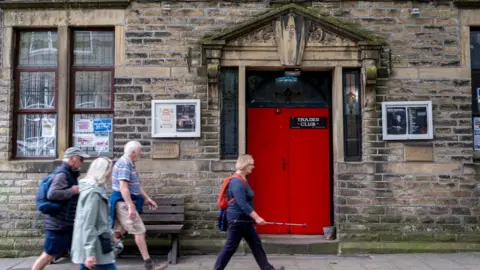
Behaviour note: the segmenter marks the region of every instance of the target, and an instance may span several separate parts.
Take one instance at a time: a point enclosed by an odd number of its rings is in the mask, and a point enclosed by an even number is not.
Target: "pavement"
[[[284,265],[286,270],[371,270],[428,270],[432,269],[439,270],[457,270],[461,269],[476,270],[480,270],[480,253],[455,253],[451,254],[406,254],[372,255],[347,255],[343,256],[329,255],[299,255],[295,256],[277,255],[269,255],[268,257],[271,263],[275,266]],[[170,265],[167,270],[212,270],[216,256],[207,255],[205,256],[188,256],[180,257],[177,265]],[[29,257],[24,258],[0,259],[0,270],[29,270],[36,258]],[[238,270],[243,269],[259,269],[251,255],[244,256],[234,256],[230,262],[226,269]],[[143,270],[142,261],[138,258],[120,258],[117,263],[119,270]],[[63,258],[55,264],[48,266],[45,270],[78,270],[78,265],[71,264],[68,258]],[[166,258],[158,258],[159,261]]]

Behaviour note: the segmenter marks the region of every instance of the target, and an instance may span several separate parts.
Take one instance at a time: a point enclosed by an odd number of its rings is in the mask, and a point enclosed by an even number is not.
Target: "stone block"
[[[180,154],[180,150],[179,145],[177,142],[154,142],[152,146],[152,159],[175,159],[179,158]]]
[[[433,152],[433,147],[432,145],[424,146],[410,146],[406,145],[404,151],[404,159],[406,162],[413,161],[422,161],[426,162],[435,160],[434,159]]]

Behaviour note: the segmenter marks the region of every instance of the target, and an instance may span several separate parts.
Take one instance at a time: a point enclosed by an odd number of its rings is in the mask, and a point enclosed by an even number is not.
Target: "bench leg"
[[[176,264],[179,252],[179,236],[177,235],[172,235],[171,242],[171,249],[169,253],[169,260],[171,264]]]

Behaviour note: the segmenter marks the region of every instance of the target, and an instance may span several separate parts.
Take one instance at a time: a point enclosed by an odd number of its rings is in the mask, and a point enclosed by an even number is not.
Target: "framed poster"
[[[152,137],[156,138],[189,137],[201,137],[200,106],[200,99],[195,100],[152,100]]]
[[[403,102],[382,102],[382,122],[383,140],[412,140],[433,139],[432,105],[431,101],[407,101]]]

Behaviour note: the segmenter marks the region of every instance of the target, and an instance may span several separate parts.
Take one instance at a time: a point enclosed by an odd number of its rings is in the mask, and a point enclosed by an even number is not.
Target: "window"
[[[222,101],[221,106],[221,158],[228,159],[233,159],[238,157],[238,84],[238,68],[222,68],[220,85],[221,89],[221,97]]]
[[[94,31],[86,30],[75,30],[72,32],[73,38],[73,52],[71,72],[71,96],[75,97],[71,99],[72,119],[74,124],[72,137],[73,145],[81,148],[89,154],[93,156],[113,156],[113,109],[114,49],[114,32],[107,30],[98,30]]]
[[[20,158],[29,157],[55,157],[57,136],[56,131],[57,109],[56,90],[57,72],[57,32],[45,30],[47,31],[20,31],[17,36],[17,47],[15,73],[15,96],[14,117],[13,152],[15,156]]]
[[[70,86],[70,116],[64,115],[58,115],[58,104],[67,104],[69,100],[58,100],[58,71],[59,61],[67,61],[68,55],[58,56],[58,43],[68,44],[68,35],[60,40],[56,30],[19,30],[16,35],[15,76],[14,127],[13,140],[13,157],[18,158],[55,158],[57,154],[57,143],[58,137],[71,137],[70,144],[81,147],[92,156],[105,155],[109,156],[113,155],[112,117],[113,113],[114,31],[101,29],[75,29],[71,31],[72,41],[69,50],[71,55]],[[58,117],[68,117],[72,134],[61,134],[57,129]]]
[[[361,137],[362,133],[360,99],[360,74],[359,70],[347,70],[349,69],[343,71],[343,97],[344,119],[344,145],[345,161],[356,161],[361,160],[362,153],[361,150]]]
[[[471,58],[472,94],[472,110],[474,138],[474,148],[476,157],[480,151],[480,29],[472,29],[470,35],[470,54]]]

